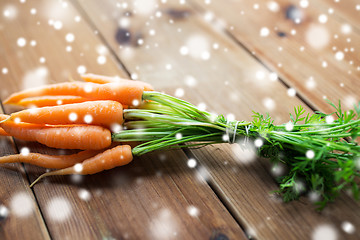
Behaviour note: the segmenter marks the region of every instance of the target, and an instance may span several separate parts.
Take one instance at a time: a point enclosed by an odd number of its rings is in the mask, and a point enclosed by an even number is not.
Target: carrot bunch
[[[111,148],[112,139],[111,134],[111,128],[123,125],[123,109],[129,106],[134,107],[141,103],[143,91],[153,90],[152,86],[147,83],[92,74],[87,74],[80,77],[85,81],[71,81],[29,89],[12,94],[3,103],[15,105],[29,108],[9,115],[0,114],[0,135],[13,137],[27,141],[36,141],[49,147],[67,149],[77,149],[84,150],[74,155],[60,156],[54,156],[35,153],[22,154],[0,157],[0,163],[23,162],[47,168],[54,168],[60,170],[43,174],[34,183],[44,176],[72,174],[91,174],[129,163],[132,159],[131,147],[127,145],[122,145]]]
[[[318,204],[323,208],[328,201],[333,201],[342,190],[350,189],[356,199],[360,199],[359,170],[360,148],[358,141],[360,130],[360,103],[354,106],[354,109],[344,112],[340,102],[336,105],[330,102],[328,103],[335,108],[337,118],[329,123],[328,119],[332,114],[317,112],[311,115],[306,113],[301,106],[297,107],[287,123],[276,125],[268,114],[254,113],[252,121],[231,121],[222,115],[217,115],[203,110],[188,102],[166,94],[154,91],[151,86],[143,82],[87,74],[82,76],[83,81],[74,81],[44,86],[15,93],[5,100],[5,104],[13,104],[27,107],[35,105],[38,107],[23,110],[9,115],[0,115],[0,134],[12,136],[28,141],[36,141],[54,148],[79,149],[84,150],[76,155],[62,156],[51,156],[33,153],[8,156],[0,158],[0,163],[9,162],[24,162],[48,168],[57,168],[58,170],[41,175],[33,184],[43,177],[54,175],[76,174],[92,174],[129,163],[133,157],[157,150],[187,147],[196,147],[219,143],[238,143],[259,156],[271,159],[273,164],[283,164],[288,171],[278,178],[280,191],[285,201],[297,199],[306,192],[299,191],[299,184],[305,184],[307,192],[316,194],[319,198]],[[121,145],[111,148],[112,142],[142,142],[133,148],[128,145]],[[124,131],[111,131],[111,129],[119,129],[122,124]]]

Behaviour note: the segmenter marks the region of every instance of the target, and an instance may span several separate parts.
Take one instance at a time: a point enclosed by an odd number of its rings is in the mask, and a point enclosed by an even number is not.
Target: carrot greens
[[[360,155],[360,147],[357,141],[360,130],[360,105],[349,111],[343,111],[340,103],[336,105],[330,102],[329,103],[335,110],[336,120],[331,115],[319,112],[312,114],[306,114],[304,108],[300,106],[294,109],[294,114],[290,114],[290,122],[276,126],[268,114],[254,113],[252,121],[229,121],[222,115],[218,116],[214,114],[204,111],[185,101],[162,93],[151,91],[143,91],[143,97],[144,103],[136,109],[124,109],[124,130],[112,134],[112,140],[121,142],[136,141],[144,142],[131,150],[134,155],[141,155],[155,150],[196,146],[200,146],[217,143],[234,143],[244,138],[255,146],[257,156],[269,158],[272,163],[285,165],[288,171],[277,179],[280,185],[279,191],[286,202],[297,199],[306,192],[312,194],[320,207],[324,207],[327,202],[335,199],[341,190],[350,190],[354,198],[359,199]]]

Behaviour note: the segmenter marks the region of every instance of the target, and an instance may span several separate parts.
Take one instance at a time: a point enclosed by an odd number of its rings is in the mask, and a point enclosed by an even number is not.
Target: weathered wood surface
[[[250,119],[251,111],[270,112],[277,122],[288,121],[288,114],[294,106],[304,104],[288,86],[293,88],[312,106],[325,111],[329,110],[322,97],[339,98],[348,103],[359,100],[357,43],[356,11],[346,16],[346,7],[340,7],[336,17],[328,16],[326,30],[336,33],[343,22],[338,19],[345,19],[352,27],[351,42],[347,43],[346,38],[340,37],[336,41],[331,38],[329,45],[320,50],[311,50],[306,46],[303,53],[299,49],[306,44],[303,36],[311,24],[318,24],[318,16],[334,4],[323,1],[310,1],[304,24],[296,25],[284,18],[284,12],[291,4],[278,0],[279,12],[275,13],[268,10],[268,1],[257,1],[261,10],[254,10],[255,3],[244,1],[148,1],[159,6],[143,8],[134,6],[132,1],[94,1],[76,0],[69,2],[27,0],[24,4],[7,1],[1,3],[3,8],[12,4],[18,9],[18,16],[15,20],[1,22],[0,29],[7,34],[0,34],[1,48],[0,68],[9,68],[9,73],[1,76],[1,100],[10,93],[26,87],[25,73],[41,74],[45,71],[48,75],[35,84],[65,81],[69,75],[76,79],[79,66],[85,66],[88,72],[110,75],[131,76],[151,83],[157,89],[183,98],[217,113],[232,114],[238,119]],[[298,201],[285,204],[269,191],[278,189],[266,159],[258,159],[248,164],[240,164],[233,153],[235,145],[224,144],[198,149],[171,151],[146,155],[127,166],[92,176],[80,177],[56,177],[47,179],[34,187],[34,193],[44,217],[38,216],[36,226],[42,228],[41,220],[46,223],[44,238],[47,230],[54,239],[94,238],[119,239],[221,239],[226,236],[230,239],[241,239],[245,237],[241,226],[248,235],[257,239],[317,239],[315,234],[323,229],[326,237],[333,230],[338,239],[355,239],[360,225],[359,204],[344,194],[336,203],[330,205],[321,213],[317,213],[314,206],[306,197]],[[331,48],[333,43],[343,51],[348,47],[344,61],[333,61],[336,51]],[[26,145],[32,151],[48,153],[62,153],[36,144]],[[44,170],[26,165],[26,172],[32,181]],[[48,24],[49,18],[62,21],[63,27],[59,30]],[[186,164],[189,157],[194,157],[198,162],[197,169],[189,169]],[[342,228],[347,221],[357,229],[353,234],[346,233]],[[19,36],[29,40],[22,49],[15,44]],[[270,29],[270,35],[265,38],[260,37],[259,32],[262,27]],[[68,32],[76,36],[74,42],[66,42],[65,37]],[[100,55],[106,55],[106,64],[98,64],[97,60]],[[35,47],[28,46],[31,38],[38,42]],[[52,207],[62,208],[62,212],[51,211]],[[21,148],[25,143],[16,140],[17,147]],[[29,14],[32,8],[38,9],[35,15]],[[225,29],[236,37],[237,41],[226,33]],[[40,57],[45,57],[46,63],[39,63]],[[327,68],[322,67],[323,60],[328,64]],[[67,46],[73,47],[71,52],[66,51]],[[346,64],[345,60],[352,60],[353,64]],[[337,80],[346,74],[347,79]],[[281,76],[281,81],[276,79],[276,75]],[[296,34],[290,35],[294,27]],[[65,214],[71,208],[71,214]],[[10,144],[5,149],[12,149]]]
[[[231,238],[245,238],[243,231],[215,195],[202,177],[186,166],[187,157],[181,150],[162,154],[152,154],[142,158],[136,158],[133,163],[126,167],[112,170],[102,174],[84,177],[56,177],[47,179],[34,187],[34,193],[38,200],[38,207],[42,210],[44,219],[32,220],[28,227],[18,233],[41,234],[39,222],[44,221],[51,237],[55,239],[167,239],[172,237],[181,239],[198,238],[206,239],[227,236]],[[90,71],[102,74],[126,76],[126,72],[119,68],[120,64],[111,54],[103,52],[104,46],[102,41],[92,30],[70,3],[64,5],[57,1],[32,1],[25,4],[13,3],[19,13],[16,20],[3,22],[2,29],[6,34],[1,34],[3,57],[0,61],[0,66],[9,70],[1,79],[2,92],[1,97],[3,99],[13,92],[36,85],[66,81],[70,75],[77,79],[79,66],[85,66]],[[24,143],[16,140],[17,148],[28,147],[31,152],[39,152],[51,154],[65,154],[60,150],[54,150],[35,144]],[[32,182],[44,169],[26,165],[26,171]],[[63,23],[61,29],[54,29],[57,23],[49,25],[49,8],[56,8],[57,16],[52,15],[54,22],[59,21]],[[24,37],[28,43],[22,48],[17,45],[18,37]],[[105,64],[98,64],[97,57],[104,53],[107,59]],[[75,37],[75,42],[67,42],[65,36],[72,32]],[[34,17],[29,14],[31,8],[38,9]],[[10,217],[6,226],[18,218]],[[36,46],[29,45],[32,39],[36,40]],[[12,2],[1,2],[3,8]],[[66,51],[67,45],[72,47],[71,53]],[[47,59],[44,63],[39,62],[40,57]],[[81,17],[80,22],[75,21],[77,15]],[[7,113],[14,110],[6,106]],[[7,189],[9,195],[16,194]],[[4,204],[11,204],[7,200]],[[33,239],[41,239],[40,236]]]
[[[328,8],[316,1],[301,1],[309,4],[300,6],[300,1],[288,1],[282,0],[269,2],[264,0],[246,4],[242,1],[227,0],[223,1],[212,1],[210,5],[201,0],[193,0],[192,3],[204,14],[209,13],[213,14],[215,19],[224,22],[224,27],[244,46],[258,57],[267,66],[277,72],[282,79],[299,93],[306,101],[311,103],[316,109],[324,111],[332,111],[331,107],[325,102],[324,97],[334,102],[341,100],[347,108],[352,108],[353,104],[359,101],[360,84],[358,80],[360,76],[360,61],[358,51],[360,44],[360,36],[356,26],[351,25],[356,21],[348,21],[338,17],[337,7],[333,6],[333,14],[328,14]],[[347,5],[346,1],[340,1],[335,6]],[[355,5],[349,11],[354,12]]]

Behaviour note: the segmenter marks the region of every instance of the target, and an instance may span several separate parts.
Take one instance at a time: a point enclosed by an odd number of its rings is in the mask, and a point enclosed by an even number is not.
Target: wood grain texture
[[[302,97],[313,104],[316,109],[328,112],[332,110],[323,98],[327,98],[334,102],[341,100],[346,108],[352,108],[353,104],[359,101],[359,88],[360,64],[357,50],[360,46],[360,37],[357,30],[347,34],[341,33],[341,28],[344,23],[336,17],[336,8],[333,14],[327,14],[327,8],[319,8],[316,0],[312,1],[307,8],[301,8],[298,1],[288,1],[282,0],[276,1],[275,6],[270,6],[268,1],[258,1],[254,3],[243,1],[228,0],[222,1],[212,1],[210,5],[201,0],[194,0],[195,5],[203,14],[212,13],[217,21],[222,21],[225,28],[244,46],[270,68],[275,70],[284,81],[299,92]],[[324,23],[320,22],[319,17],[324,14],[321,18]],[[301,20],[296,23],[297,19]]]
[[[359,1],[355,0],[337,1],[319,0],[321,1],[314,1],[314,7],[320,8],[325,12],[330,10],[331,8],[334,12],[334,17],[338,18],[337,22],[342,23],[342,26],[349,24],[351,25],[354,31],[359,31],[360,23],[359,13],[360,11],[360,5]]]
[[[167,239],[171,238],[188,239],[217,239],[222,237],[246,239],[242,230],[217,198],[206,182],[186,165],[187,158],[182,151],[162,154],[155,154],[142,158],[137,158],[128,166],[92,176],[55,177],[46,179],[34,186],[34,190],[51,236],[55,239]],[[117,62],[95,32],[89,28],[88,24],[69,2],[65,4],[55,1],[28,1],[24,4],[3,1],[1,7],[13,4],[18,12],[16,20],[8,20],[3,23],[1,29],[7,33],[0,35],[1,53],[0,66],[9,70],[1,79],[1,98],[3,99],[13,92],[38,85],[66,81],[69,76],[77,78],[80,65],[86,67],[87,71],[100,74],[126,76],[126,72],[118,66],[122,65]],[[27,147],[33,152],[52,154],[66,154],[72,152],[47,148],[39,144],[25,142],[16,140],[17,148]],[[26,164],[26,170],[31,181],[45,171],[41,168],[35,167]],[[27,44],[20,48],[17,43],[19,37],[25,37]],[[76,38],[73,42],[68,42],[65,36],[72,32]],[[99,64],[96,59],[103,54],[107,60],[105,64]],[[62,22],[62,29],[54,29],[56,20]],[[15,109],[6,105],[7,114]],[[33,16],[30,12],[33,7],[38,12]],[[36,47],[30,44],[31,40],[36,40]],[[71,52],[66,52],[67,46],[71,46]],[[44,57],[46,61],[39,62],[40,57]],[[14,194],[9,188],[9,195]]]
[[[39,207],[38,207],[33,193],[29,187],[28,180],[24,168],[21,164],[2,164],[0,168],[0,205],[2,209],[0,219],[0,239],[50,239],[49,233],[41,215]],[[10,137],[0,136],[0,156],[10,155],[16,153],[16,149],[12,140]],[[2,113],[2,109],[0,109],[0,113]]]

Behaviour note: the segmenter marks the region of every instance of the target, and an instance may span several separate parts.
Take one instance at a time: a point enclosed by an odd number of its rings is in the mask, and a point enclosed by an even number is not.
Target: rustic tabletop
[[[309,111],[333,111],[324,99],[341,100],[347,109],[360,100],[360,2],[356,0],[277,0],[273,1],[217,0],[108,0],[104,1],[86,0],[1,0],[0,33],[0,96],[2,101],[15,91],[51,83],[67,81],[71,77],[78,80],[80,74],[87,72],[136,79],[151,83],[156,89],[189,101],[210,111],[250,121],[252,111],[269,112],[277,123],[287,122],[294,106],[302,105]],[[278,189],[270,163],[263,158],[244,165],[237,161],[230,144],[220,144],[201,148],[156,152],[135,158],[131,164],[91,176],[50,177],[29,189],[29,184],[46,169],[25,164],[3,164],[0,169],[0,239],[254,239],[359,239],[360,219],[360,204],[345,193],[319,213],[307,196],[286,204],[272,191]],[[7,137],[0,137],[0,156],[16,153],[26,146],[32,152],[51,153],[65,153],[34,143],[28,143]],[[196,168],[190,168],[187,163],[190,158],[197,162]],[[9,113],[15,110],[3,104],[2,112]]]

